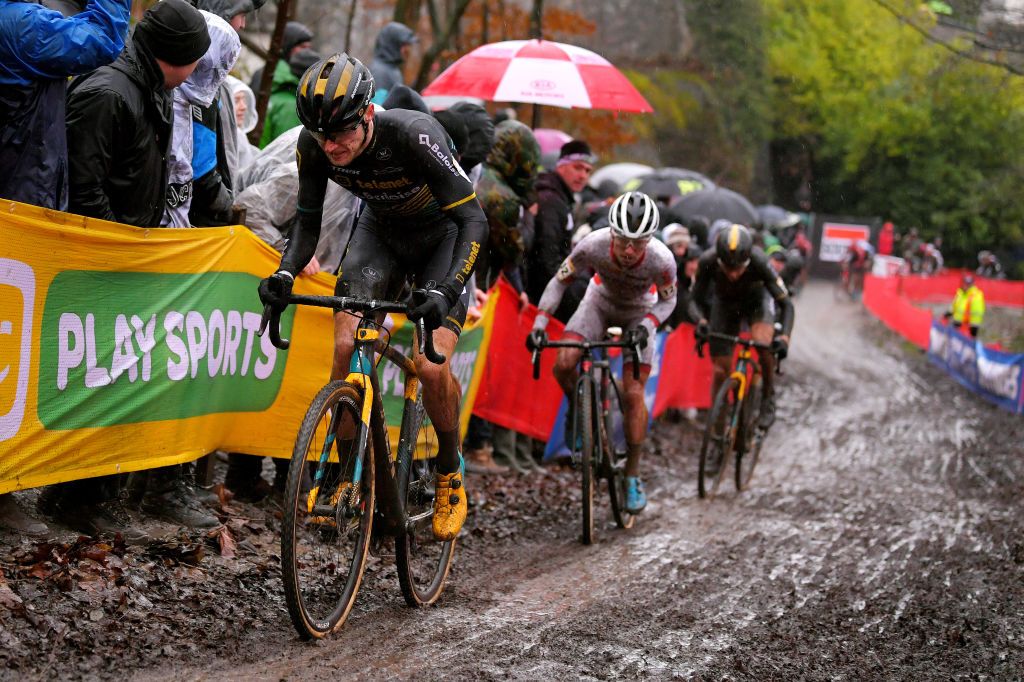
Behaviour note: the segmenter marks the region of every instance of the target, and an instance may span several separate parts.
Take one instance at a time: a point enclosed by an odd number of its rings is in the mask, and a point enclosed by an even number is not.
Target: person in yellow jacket
[[[965,335],[969,334],[972,338],[976,338],[984,318],[985,308],[984,293],[974,284],[974,277],[969,274],[964,274],[951,306],[951,310],[944,314],[944,318],[947,322],[951,319],[956,327]]]

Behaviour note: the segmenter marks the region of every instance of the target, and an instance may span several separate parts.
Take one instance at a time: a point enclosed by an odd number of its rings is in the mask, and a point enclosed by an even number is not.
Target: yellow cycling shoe
[[[449,541],[454,539],[459,533],[466,519],[468,506],[463,480],[461,466],[460,470],[450,474],[436,473],[434,509],[432,524],[433,534],[436,539],[442,541]]]

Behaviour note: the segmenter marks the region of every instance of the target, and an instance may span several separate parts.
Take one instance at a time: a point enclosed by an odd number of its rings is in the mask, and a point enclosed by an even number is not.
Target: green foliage
[[[1024,80],[1002,69],[960,58],[905,25],[873,0],[764,0],[768,30],[768,70],[775,85],[773,105],[775,137],[805,139],[813,149],[817,211],[884,216],[903,226],[919,225],[925,235],[942,234],[953,261],[969,262],[979,248],[1007,249],[1024,241],[1024,193],[1019,192],[1024,178]],[[934,21],[934,14],[915,3],[886,0],[919,25]]]

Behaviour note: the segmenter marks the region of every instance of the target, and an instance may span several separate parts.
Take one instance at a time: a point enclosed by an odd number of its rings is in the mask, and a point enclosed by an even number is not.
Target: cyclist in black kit
[[[487,241],[488,223],[468,178],[454,158],[446,132],[432,116],[410,110],[374,111],[374,79],[361,61],[338,53],[313,65],[304,73],[297,90],[297,112],[304,127],[296,143],[299,174],[298,223],[282,259],[279,271],[262,281],[259,294],[264,303],[284,308],[295,277],[312,257],[320,233],[323,203],[328,180],[333,180],[366,202],[343,258],[335,295],[395,300],[408,280],[428,292],[410,313],[412,319],[423,319],[437,349],[450,360],[466,315],[464,285],[472,274],[480,248]],[[467,507],[459,448],[459,386],[447,362],[436,366],[417,353],[414,360],[423,386],[423,403],[437,434],[439,447],[433,528],[436,538],[449,541],[459,533],[466,516]],[[357,320],[352,314],[335,314],[335,345],[332,379],[343,378],[348,372]]]
[[[758,424],[763,428],[771,427],[775,416],[774,391],[775,356],[785,358],[794,321],[794,308],[785,286],[771,266],[762,250],[753,246],[753,240],[748,228],[734,224],[718,232],[714,247],[701,256],[689,304],[691,319],[699,320],[696,331],[698,339],[711,331],[737,336],[742,323],[748,323],[753,341],[772,346],[775,353],[759,353],[764,385],[764,398]],[[713,337],[709,342],[714,370],[714,378],[711,396],[712,401],[730,371],[733,355],[733,344]],[[776,320],[782,328],[778,336],[774,336]],[[724,423],[717,426],[717,433],[722,434]]]

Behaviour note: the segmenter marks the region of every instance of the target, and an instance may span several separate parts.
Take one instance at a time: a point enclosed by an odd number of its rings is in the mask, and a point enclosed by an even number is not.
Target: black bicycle
[[[578,348],[584,351],[579,363],[580,375],[574,391],[572,413],[576,416],[566,437],[573,453],[573,460],[582,471],[582,543],[590,545],[594,538],[594,490],[601,478],[606,481],[615,523],[621,528],[627,529],[633,526],[636,517],[625,509],[626,494],[625,477],[626,452],[614,446],[616,415],[622,422],[623,416],[620,381],[612,374],[607,348],[621,348],[632,352],[635,359],[640,357],[639,345],[630,333],[626,339],[593,342],[585,341],[546,341],[532,353],[534,380],[540,378],[540,355],[544,348]],[[639,379],[639,367],[637,362],[632,362],[634,378]]]
[[[717,493],[727,467],[727,459],[730,454],[735,456],[734,479],[736,490],[741,491],[748,489],[767,431],[757,424],[763,397],[763,385],[760,364],[753,360],[752,348],[763,352],[773,352],[771,347],[752,340],[715,332],[697,338],[697,354],[703,358],[703,346],[712,337],[736,343],[741,347],[733,370],[719,389],[708,415],[700,453],[698,480],[698,493],[701,498],[711,498]],[[776,362],[776,371],[781,374],[781,362]],[[723,431],[716,432],[719,426],[725,427]]]
[[[298,430],[288,474],[281,542],[282,575],[288,612],[301,638],[321,638],[342,627],[352,608],[361,582],[373,530],[394,538],[399,582],[405,600],[412,608],[434,603],[440,597],[453,559],[455,541],[435,541],[432,530],[436,440],[430,438],[414,362],[380,338],[388,333],[381,323],[385,313],[408,313],[408,303],[326,296],[291,295],[289,303],[364,313],[356,330],[350,372],[345,380],[332,380],[316,394]],[[383,357],[399,366],[405,378],[405,397],[397,455],[392,456],[376,367]],[[286,350],[290,342],[280,337],[280,313],[266,306],[259,334],[269,326],[272,344]],[[420,352],[433,362],[441,365],[446,358],[436,352],[421,320],[416,328]]]

